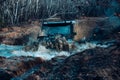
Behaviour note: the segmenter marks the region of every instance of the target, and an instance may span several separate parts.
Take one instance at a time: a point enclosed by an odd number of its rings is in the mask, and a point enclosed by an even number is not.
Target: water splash
[[[61,55],[69,56],[70,55],[69,52],[62,51],[60,52],[54,50],[46,49],[44,46],[40,45],[38,51],[34,52],[30,51],[27,52],[23,50],[15,51],[14,51],[11,53],[15,56],[27,56],[40,57],[44,59],[49,60],[54,57],[57,56],[63,56]]]
[[[18,51],[22,49],[24,47],[22,46],[15,46],[2,44],[0,46],[0,56],[6,57],[10,57],[14,55],[10,54],[14,51]]]
[[[59,56],[69,56],[77,52],[81,52],[87,49],[89,49],[97,47],[101,47],[105,48],[109,46],[111,44],[107,45],[98,45],[97,42],[85,42],[87,43],[78,44],[80,43],[75,43],[76,49],[71,52],[63,51],[59,51],[48,49],[47,50],[44,46],[40,45],[39,44],[39,49],[35,52],[29,51],[27,52],[22,49],[24,46],[12,46],[1,44],[0,47],[0,56],[8,57],[17,56],[27,56],[40,57],[46,60],[49,60],[54,57]]]

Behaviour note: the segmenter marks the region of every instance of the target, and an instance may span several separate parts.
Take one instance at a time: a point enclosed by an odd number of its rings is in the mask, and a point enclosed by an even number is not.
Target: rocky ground
[[[82,52],[79,52],[75,54],[70,56],[71,57],[60,56],[50,59],[52,60],[46,61],[40,58],[26,57],[15,57],[7,58],[1,57],[0,60],[0,79],[5,80],[9,80],[13,78],[13,80],[21,80],[19,79],[26,80],[120,80],[120,42],[120,35],[119,30],[117,31],[111,35],[107,36],[117,41],[113,43],[115,44],[107,48],[101,48],[97,47],[93,49],[89,49]],[[24,73],[35,66],[38,66],[37,69],[30,74],[26,73]]]
[[[47,62],[43,64],[42,65],[39,70],[28,76],[25,80],[56,80],[119,80],[120,78],[120,58],[119,60],[120,54],[120,46],[116,45],[110,47],[105,49],[103,48],[96,48],[87,50],[80,53],[76,53],[76,54],[71,56],[67,58],[63,57],[58,57],[54,58],[50,61]],[[118,44],[120,44],[119,42]]]
[[[37,65],[41,65],[39,64],[44,63],[44,60],[40,58],[26,57],[12,57],[10,58],[0,57],[0,80],[10,80],[12,78],[22,74],[29,69]]]
[[[69,57],[68,58],[64,56],[60,56],[53,58],[49,61],[44,61],[44,60],[40,58],[26,57],[15,57],[7,58],[1,57],[0,60],[0,79],[3,80],[10,80],[11,78],[18,77],[26,71],[33,67],[37,65],[40,65],[38,69],[39,70],[37,70],[31,74],[23,78],[22,80],[59,80],[119,80],[120,78],[120,43],[116,43],[116,44],[106,49],[97,47],[97,48],[87,50],[80,53],[77,53]],[[13,79],[16,80],[17,80],[17,78]]]
[[[0,42],[1,44],[16,45],[22,45],[26,44],[30,41],[32,41],[36,40],[38,35],[39,35],[40,27],[40,23],[37,21],[32,21],[28,23],[23,23],[22,25],[10,26],[4,28],[0,28]],[[33,39],[35,40],[30,40]]]
[[[112,29],[107,27],[105,28],[98,28],[94,29],[93,33],[91,33],[91,35],[88,40],[95,41],[93,40],[98,40],[101,42],[98,44],[102,44],[105,41],[110,40],[114,40],[107,43],[115,43],[107,48],[100,48],[98,47],[91,49],[86,50],[82,52],[75,53],[75,54],[68,57],[64,56],[58,56],[48,61],[44,60],[40,58],[28,57],[9,57],[11,58],[0,57],[0,80],[9,80],[13,78],[15,78],[12,80],[120,80],[120,38],[120,27],[119,27]],[[10,38],[10,33],[9,36],[5,35],[11,31],[9,29],[9,31],[5,28],[0,30],[2,31],[0,32],[6,32],[0,34],[5,34],[4,38],[0,39],[3,44],[7,37]],[[17,32],[20,32],[16,30],[23,30],[23,31],[28,33],[32,31],[34,31],[33,28],[21,28],[19,29],[14,30]],[[37,66],[37,70],[31,72],[31,68],[35,68],[33,67]],[[17,39],[18,35],[12,35],[12,39],[13,37],[13,36]],[[28,71],[29,69],[31,74],[28,75]],[[38,29],[38,27],[36,27],[35,30]],[[80,44],[83,41],[79,41]],[[12,30],[14,29],[13,27]],[[10,44],[12,44],[11,42]],[[28,32],[27,31],[28,29]]]

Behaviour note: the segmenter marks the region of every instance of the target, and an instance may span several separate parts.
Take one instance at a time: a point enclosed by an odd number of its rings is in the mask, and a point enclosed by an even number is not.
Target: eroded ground
[[[12,51],[12,54],[16,54],[14,56],[4,57],[0,57],[0,79],[3,80],[11,80],[9,79],[18,80],[57,80],[55,79],[60,80],[119,80],[120,78],[120,32],[120,28],[117,23],[113,22],[116,24],[112,24],[106,25],[109,23],[105,23],[105,25],[100,24],[105,22],[107,21],[100,21],[99,25],[100,26],[102,26],[102,28],[100,27],[90,28],[86,28],[86,32],[83,32],[82,36],[86,36],[86,40],[85,38],[83,38],[76,42],[80,44],[79,45],[78,52],[76,52],[73,54],[69,54],[68,56],[64,55],[63,54],[67,54],[63,52],[62,55],[56,55],[57,54],[62,54],[61,53],[54,53],[56,51],[52,51],[50,54],[48,49],[41,47],[39,47],[39,49],[36,53],[31,51],[32,52],[20,51],[16,49],[16,51]],[[5,33],[4,39],[2,36],[2,42],[8,38],[10,38],[10,36],[7,37],[6,33],[5,30],[2,29],[1,31],[5,32],[6,34]],[[100,42],[94,45],[86,42],[90,42],[90,41],[94,42],[96,41]],[[81,29],[85,30],[83,24],[82,25]],[[105,47],[102,45],[110,45],[106,47]],[[31,31],[35,28],[32,27],[30,31]],[[43,57],[37,55],[44,55]],[[12,39],[14,37],[16,37],[12,35]],[[86,45],[88,45],[88,48],[86,48]],[[45,54],[49,54],[49,57]],[[44,59],[48,57],[50,59]],[[15,31],[20,29],[17,28]],[[85,22],[85,26],[87,25]],[[12,31],[14,32],[13,28],[12,30]],[[91,25],[93,24],[91,23],[90,23]],[[1,50],[0,54],[2,52]],[[55,54],[54,57],[53,54]],[[96,19],[95,22],[96,24]],[[108,27],[111,26],[113,27]],[[12,42],[11,40],[10,43]],[[85,45],[81,45],[82,44],[83,44]],[[100,46],[95,46],[98,45]],[[30,55],[25,55],[28,54]],[[18,57],[17,55],[18,53]]]

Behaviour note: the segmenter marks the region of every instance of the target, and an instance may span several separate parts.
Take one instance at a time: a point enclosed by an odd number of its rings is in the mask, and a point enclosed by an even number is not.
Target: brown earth
[[[50,61],[47,62],[43,64],[42,65],[39,70],[28,76],[25,80],[120,80],[120,50],[120,46],[119,46],[115,44],[115,45],[105,49],[96,47],[98,48],[91,49],[78,53],[75,54],[67,58],[63,57],[64,56],[60,57],[54,58]],[[119,42],[118,44],[120,44]]]
[[[71,57],[60,56],[53,58],[52,59],[48,61],[44,61],[44,60],[40,58],[26,57],[14,57],[8,58],[0,57],[0,79],[9,80],[14,77],[20,76],[22,74],[29,69],[32,68],[37,65],[40,65],[38,70],[23,79],[24,80],[61,80],[119,80],[120,78],[120,42],[117,42],[117,43],[107,48],[100,48],[98,47],[93,49],[89,49],[82,52],[80,52],[70,56]]]
[[[44,60],[40,58],[24,57],[14,57],[8,58],[0,57],[0,79],[9,80],[14,77],[19,76],[29,69],[38,64],[40,64],[41,65],[38,70],[26,77],[24,80],[62,80],[120,80],[120,42],[120,31],[119,27],[115,29],[111,29],[107,27],[103,28],[107,31],[109,31],[107,37],[108,38],[112,40],[116,40],[113,45],[107,48],[99,48],[99,47],[92,49],[86,50],[82,52],[80,52],[70,56],[71,57],[59,56],[54,58],[49,61],[44,61]],[[99,25],[101,25],[100,23]],[[106,38],[105,36],[104,38]]]
[[[101,34],[101,36],[105,37],[107,37],[109,33],[110,32],[116,27],[120,26],[120,24],[118,24],[118,22],[120,19],[119,20],[117,19],[116,21],[116,18],[100,17],[84,17],[86,18],[82,18],[79,20],[75,20],[76,22],[74,25],[74,32],[78,33],[77,34],[74,38],[74,40],[79,41],[84,38],[87,39],[88,39],[92,36],[100,36],[100,35]],[[40,26],[41,26],[40,21],[30,21],[29,23],[17,26],[8,27],[4,28],[0,28],[0,43],[7,44],[15,45],[18,44],[18,45],[25,44],[31,40],[32,41],[36,40],[38,35],[39,35],[40,31],[41,31]],[[100,28],[98,29],[105,32],[100,33],[100,34],[93,33],[96,28]],[[51,20],[52,19],[46,21],[54,21],[54,19]],[[56,22],[57,20],[60,21],[62,21],[58,19],[56,20],[55,18]],[[111,21],[113,18],[114,20],[111,23]]]
[[[27,24],[23,24],[18,26],[14,26],[2,28],[0,28],[0,43],[4,44],[13,45],[22,45],[27,43],[27,41],[28,43],[30,39],[36,40],[38,35],[39,35],[40,28],[40,24],[37,20],[36,22],[32,22],[28,24],[27,22]]]
[[[89,17],[85,17],[87,18],[81,18],[81,20],[76,20],[76,23],[74,25],[74,32],[78,33],[77,34],[74,38],[74,40],[78,41],[83,38],[86,37],[84,38],[88,38],[91,34],[93,30],[94,29],[99,26],[97,25],[99,24],[103,21],[107,20],[108,18],[107,17],[103,18],[97,17],[91,17],[93,18]]]
[[[14,77],[18,76],[22,74],[29,69],[35,66],[44,62],[44,60],[40,58],[26,57],[14,57],[8,58],[0,57],[0,80],[9,80]]]
[[[113,33],[119,34],[116,36],[120,35],[120,25],[119,21],[120,23],[120,18],[116,17],[102,17],[104,18],[96,17],[91,17],[93,18],[86,17],[88,18],[83,18],[80,20],[76,20],[76,23],[74,25],[74,30],[77,34],[74,39],[77,41],[79,41],[84,38],[87,40],[92,40],[90,39],[95,40],[108,40],[117,39],[112,37],[113,35]]]
[[[120,30],[114,30],[116,31],[112,32],[112,36],[111,33],[108,37],[114,40],[115,38],[116,42],[112,45],[107,48],[103,48],[97,47],[93,49],[89,49],[82,52],[79,52],[75,54],[70,56],[70,57],[59,56],[54,58],[49,61],[46,62],[42,64],[38,71],[36,71],[32,74],[25,78],[27,79],[24,80],[120,80],[120,47],[120,36],[119,32],[116,32]]]

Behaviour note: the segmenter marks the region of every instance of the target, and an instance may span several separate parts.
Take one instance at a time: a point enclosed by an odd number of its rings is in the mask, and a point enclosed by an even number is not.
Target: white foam
[[[15,56],[27,56],[40,57],[46,60],[49,60],[54,57],[59,56],[71,56],[69,55],[73,54],[77,52],[81,52],[87,49],[89,49],[97,47],[108,47],[108,45],[98,45],[94,42],[93,44],[92,42],[90,43],[87,42],[82,44],[75,43],[76,47],[76,48],[72,53],[64,51],[61,51],[59,52],[55,50],[46,49],[44,46],[40,45],[38,51],[34,52],[30,51],[26,52],[27,51],[22,50],[23,46],[15,46],[3,45],[5,44],[0,45],[0,56],[8,57]]]
[[[69,52],[65,52],[63,51],[59,52],[54,50],[46,49],[44,46],[40,45],[38,51],[34,52],[31,51],[27,52],[26,52],[22,50],[17,51],[13,51],[12,54],[16,56],[27,56],[40,57],[44,59],[49,60],[54,57],[56,56],[60,56],[64,55],[65,56],[69,56]]]
[[[100,45],[96,43],[98,42],[87,42],[83,44],[74,43],[77,45],[77,52],[79,52],[83,51],[87,49],[91,49],[96,47],[100,47],[105,48],[109,46],[110,45]]]

